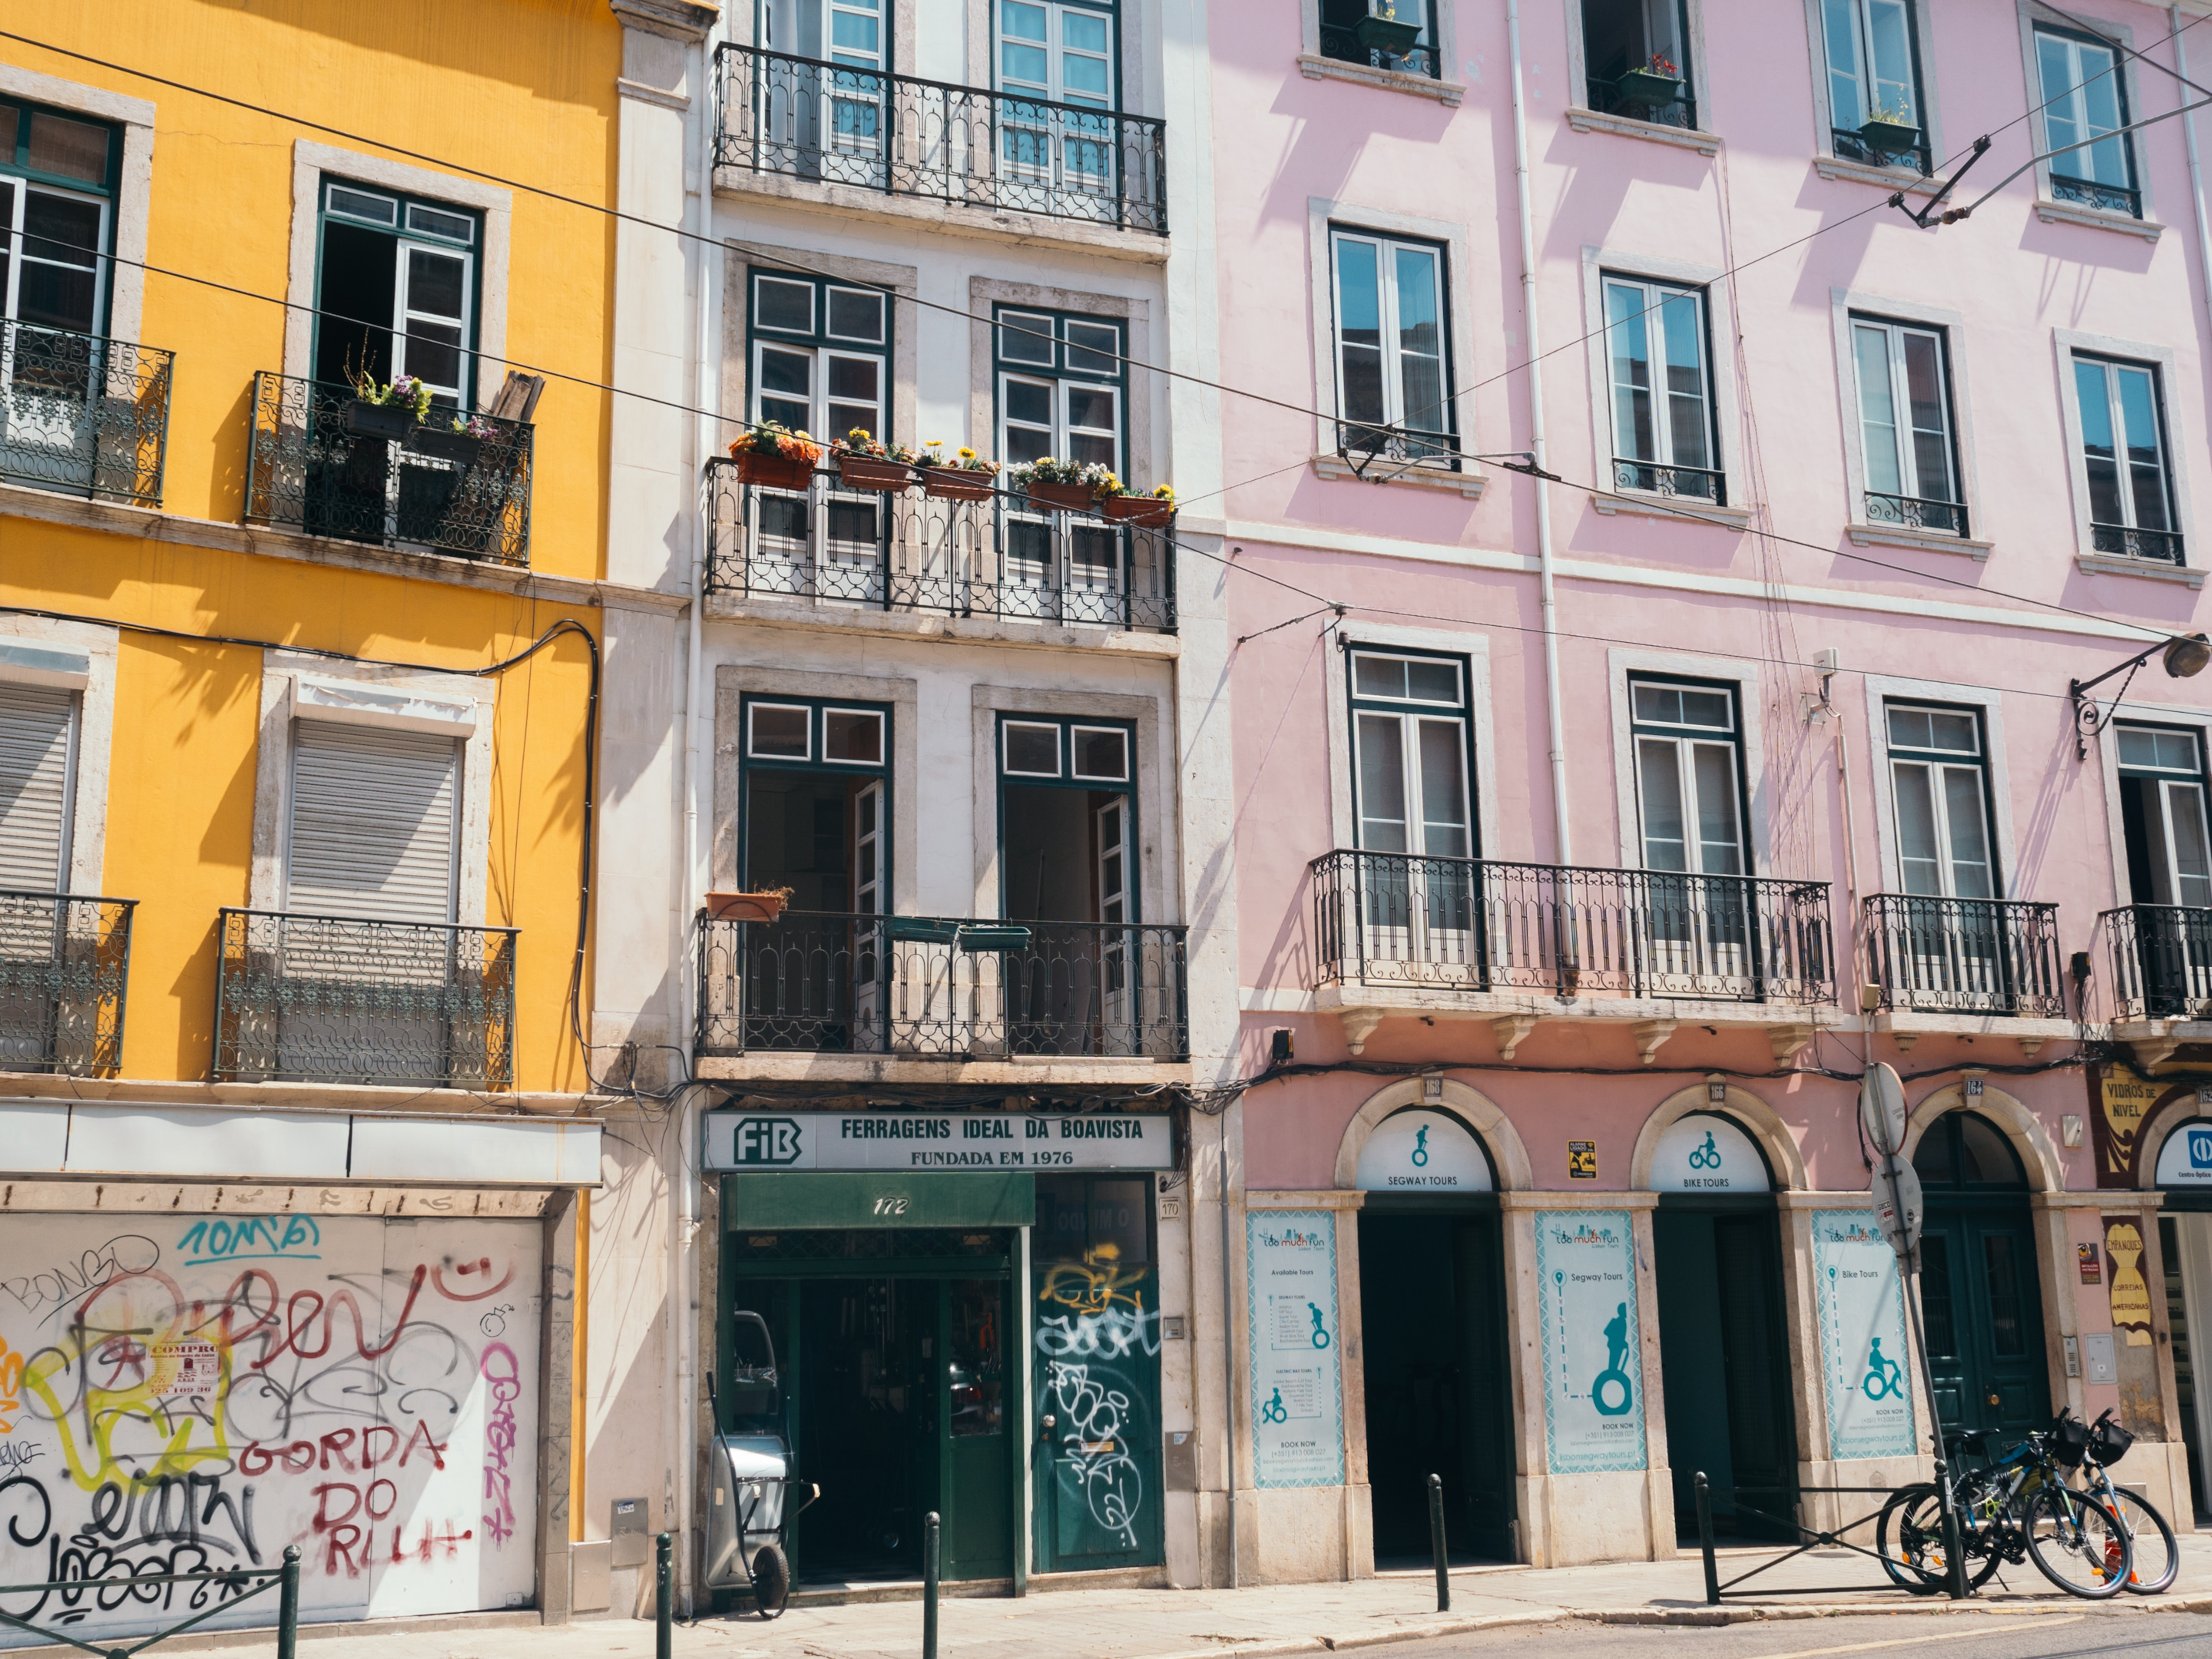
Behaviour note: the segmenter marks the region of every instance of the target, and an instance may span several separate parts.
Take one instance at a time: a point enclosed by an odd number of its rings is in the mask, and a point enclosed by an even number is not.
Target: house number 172
[[[902,1215],[907,1212],[910,1200],[905,1196],[887,1196],[876,1198],[873,1206],[873,1213],[878,1216],[888,1215]]]

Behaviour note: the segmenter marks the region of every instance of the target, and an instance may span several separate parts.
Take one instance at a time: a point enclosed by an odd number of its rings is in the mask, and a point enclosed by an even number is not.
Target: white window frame
[[[0,616],[0,682],[63,690],[74,695],[70,793],[64,891],[82,896],[102,896],[119,631],[113,627],[26,616]]]
[[[113,256],[100,260],[100,300],[106,307],[94,331],[125,343],[161,345],[141,337],[151,186],[155,103],[9,64],[0,64],[0,94],[70,115],[112,125],[120,130],[122,159],[116,194],[111,198],[112,239],[104,250]],[[12,289],[7,315],[14,315]]]
[[[1450,428],[1457,401],[1450,345],[1449,251],[1428,240],[1382,234],[1359,226],[1332,226],[1330,243],[1330,323],[1337,381],[1335,447],[1342,443],[1342,428],[1353,423],[1345,413],[1342,402],[1345,377],[1340,251],[1347,245],[1366,246],[1374,251],[1376,264],[1380,372],[1383,400],[1382,428],[1397,427],[1407,420],[1400,317],[1401,290],[1395,276],[1395,252],[1404,247],[1431,257],[1437,267],[1432,295],[1438,314],[1438,383],[1443,396],[1431,414],[1438,424],[1434,430],[1450,455],[1419,457],[1415,464],[1448,469],[1459,447],[1456,434]],[[1386,452],[1377,452],[1377,460],[1393,459]]]
[[[1122,474],[1130,449],[1126,422],[1127,403],[1121,386],[1111,381],[1065,379],[1048,373],[1024,374],[1002,369],[1000,375],[998,405],[1000,413],[996,453],[1003,458],[1012,453],[1008,438],[1011,425],[1018,424],[1027,430],[1036,429],[1027,422],[1012,422],[1006,389],[1016,382],[1048,388],[1051,409],[1046,453],[1061,460],[1069,458],[1068,437],[1073,428],[1069,407],[1069,393],[1076,388],[1108,393],[1113,403],[1115,424],[1112,433],[1115,458],[1113,470]],[[1085,435],[1101,435],[1099,428],[1081,428]]]
[[[1861,459],[1870,476],[1872,458],[1866,453],[1865,374],[1856,348],[1863,336],[1870,331],[1882,336],[1886,386],[1893,414],[1894,458],[1903,498],[1939,501],[1966,510],[1969,528],[1972,521],[1964,497],[1948,335],[1940,326],[1883,316],[1854,313],[1847,319],[1851,348],[1852,386],[1862,448]],[[1936,352],[1942,439],[1947,448],[1949,495],[1931,495],[1919,475],[1914,438],[1919,429],[1910,422],[1911,404],[1901,342],[1909,334],[1932,340]],[[1861,512],[1871,484],[1860,495]]]
[[[2159,485],[2167,498],[2168,526],[2149,526],[2154,532],[2179,537],[2185,556],[2189,538],[2172,509],[2175,460],[2166,433],[2167,391],[2165,379],[2157,365],[2094,356],[2076,351],[2071,360],[2077,416],[2084,428],[2084,443],[2079,459],[2087,484],[2086,416],[2081,404],[2082,369],[2099,370],[2104,382],[2105,416],[2114,438],[2113,464],[2117,471],[2116,492],[2121,507],[2122,523],[2104,527],[2137,531],[2147,528],[2135,522],[2137,512],[2133,473],[2118,389],[2118,376],[2124,372],[2140,373],[2149,378],[2158,432],[2157,471]],[[2097,526],[2092,501],[2092,529]]]
[[[2178,354],[2168,346],[2056,328],[2051,334],[2066,462],[2072,484],[2077,567],[2094,573],[2136,574],[2202,586],[2208,574],[2201,548],[2193,548],[2192,465],[2194,437],[2172,388],[2188,382],[2180,376]],[[2165,434],[2174,520],[2181,529],[2185,566],[2175,567],[2133,557],[2097,553],[2094,545],[2083,430],[2076,396],[2072,358],[2078,353],[2123,360],[2156,368],[2163,400]]]
[[[2155,241],[2162,233],[2153,197],[2153,170],[2146,166],[2141,146],[2135,147],[2135,168],[2142,212],[2140,219],[2080,204],[2060,202],[2053,198],[2049,161],[2035,161],[2037,218],[2045,222],[2063,222],[2114,230]],[[2031,0],[2016,0],[2024,82],[2030,107],[2041,103],[2040,73],[2034,37],[2038,23],[2068,33],[2080,34],[2079,26]],[[2118,72],[2125,93],[2126,106],[2138,120],[2146,113],[2136,60],[2122,54]],[[2098,31],[2132,50],[2136,45],[2133,28],[2100,15],[2091,19]],[[2033,154],[2040,155],[2045,143],[2040,116],[2033,123]]]
[[[1539,855],[1535,846],[1505,847],[1499,839],[1504,830],[1498,815],[1490,640],[1484,633],[1423,628],[1362,624],[1356,631],[1355,648],[1385,656],[1404,652],[1463,657],[1468,674],[1464,711],[1474,750],[1467,781],[1473,795],[1470,830],[1476,856],[1486,859],[1530,859]],[[1333,848],[1349,850],[1358,848],[1354,779],[1357,760],[1352,732],[1349,653],[1331,647],[1325,654],[1328,798]],[[1525,815],[1515,819],[1524,841],[1528,838],[1530,819]],[[1409,702],[1404,706],[1411,712],[1422,706]]]
[[[1703,287],[1607,270],[1601,273],[1601,298],[1606,320],[1605,356],[1607,451],[1600,473],[1604,487],[1617,493],[1652,494],[1620,483],[1613,475],[1616,464],[1719,472],[1722,497],[1727,495],[1725,467],[1698,468],[1674,458],[1672,403],[1677,394],[1666,384],[1663,337],[1664,306],[1686,298],[1696,308],[1702,380],[1698,400],[1711,451],[1706,459],[1716,462],[1720,459],[1715,394],[1712,335],[1707,292]],[[1651,367],[1652,434],[1656,453],[1650,457],[1624,455],[1624,434],[1619,428],[1618,387],[1613,378],[1612,295],[1624,290],[1640,299],[1646,339],[1647,362]],[[1672,498],[1693,509],[1727,503],[1693,496],[1685,499],[1679,492]]]
[[[2199,727],[2177,728],[2163,721],[2155,723],[2158,736],[2185,738],[2194,744],[2197,764],[2185,774],[2174,769],[2151,767],[2137,769],[2137,777],[2157,783],[2157,810],[2160,816],[2160,836],[2167,866],[2164,872],[2172,896],[2165,900],[2130,893],[2121,903],[2160,904],[2201,909],[2212,908],[2212,894],[2204,903],[2191,906],[2180,896],[2182,875],[2175,858],[2171,791],[2181,787],[2195,792],[2201,835],[2212,831],[2212,788],[2206,784],[2204,738]],[[2124,767],[2125,762],[2118,757],[2120,735],[2130,729],[2141,730],[2154,724],[2140,719],[2112,721],[2116,764]],[[2124,854],[2124,817],[2112,826],[2122,837]]]
[[[1929,774],[1928,800],[1939,884],[1936,892],[1912,892],[1903,872],[1901,832],[1893,819],[1891,828],[1898,838],[1898,894],[1911,897],[1990,902],[2002,898],[2005,866],[1998,858],[1990,797],[1991,781],[1986,736],[1974,710],[1920,700],[1886,699],[1880,710],[1882,745],[1877,762],[1889,786],[1893,814],[1898,810],[1898,768],[1915,767]],[[1978,811],[1992,890],[1987,894],[1963,894],[1955,890],[1955,834],[1944,776],[1955,770],[1972,774],[1976,787]],[[1972,755],[1897,743],[1891,731],[1893,715],[1901,713],[1965,717],[1973,724],[1977,747]]]
[[[1897,677],[1869,675],[1863,678],[1864,731],[1874,763],[1870,767],[1881,886],[1864,893],[1905,894],[1890,768],[1887,710],[1891,703],[1938,705],[1978,711],[1988,780],[1992,839],[1991,850],[2002,884],[1996,898],[2007,901],[2019,896],[2002,692],[1978,687]]]
[[[1119,325],[1125,343],[1121,349],[1132,363],[1151,362],[1151,301],[1144,298],[1001,281],[980,276],[969,276],[967,292],[970,316],[967,422],[970,445],[1004,461],[1001,390],[997,353],[997,319],[1002,311],[1051,312]],[[1117,413],[1122,424],[1121,476],[1138,486],[1166,476],[1164,464],[1155,453],[1152,398],[1140,394],[1122,398]],[[931,431],[953,443],[960,419],[954,404],[951,420]],[[1032,377],[1040,380],[1057,376],[1036,371]]]
[[[1115,110],[1120,44],[1117,35],[1118,12],[1103,7],[1066,3],[1066,0],[1017,0],[1020,3],[1035,6],[1047,12],[1047,38],[1042,46],[1047,57],[1048,82],[1042,87],[1033,82],[1009,82],[1005,76],[1001,42],[1000,0],[989,0],[994,89],[1014,95],[1073,104],[1085,109]],[[1093,103],[1088,94],[1072,96],[1066,91],[1061,75],[1061,54],[1068,50],[1094,59],[1100,55],[1066,46],[1062,25],[1065,14],[1072,10],[1097,18],[1105,24],[1109,46],[1103,55],[1109,89],[1104,100]]]
[[[810,419],[800,429],[827,443],[843,437],[843,431],[829,432],[829,368],[836,360],[869,362],[877,370],[878,392],[868,431],[879,439],[885,435],[884,416],[890,362],[887,355],[842,349],[769,337],[755,338],[751,368],[752,398],[751,418],[761,419],[763,396],[790,398],[788,392],[764,393],[763,387],[762,362],[763,351],[770,349],[809,359],[811,365],[809,400]],[[837,400],[842,405],[858,406],[858,400],[842,397]]]
[[[1745,819],[1747,813],[1741,709],[1744,699],[1742,681],[1721,684],[1631,670],[1627,683],[1630,702],[1632,775],[1636,787],[1637,860],[1632,868],[1659,873],[1737,878],[1755,875]],[[1643,783],[1643,754],[1647,743],[1671,745],[1683,814],[1684,870],[1659,871],[1649,863],[1650,835]],[[1729,811],[1736,820],[1735,850],[1739,869],[1710,872],[1702,866],[1705,842],[1696,808],[1700,799],[1696,775],[1694,752],[1700,745],[1724,749],[1729,757]],[[1681,726],[1638,718],[1634,705],[1636,690],[1647,688],[1723,696],[1729,705],[1730,724],[1725,728]],[[1668,726],[1665,731],[1638,730],[1638,726]]]
[[[1838,125],[1830,90],[1823,0],[1803,0],[1808,40],[1816,44],[1811,62],[1818,167],[1823,176],[1871,183],[1887,190],[1922,180],[1922,175],[1905,168],[1881,167],[1834,155],[1832,134]],[[1936,62],[1929,13],[1936,0],[1911,0],[1914,42],[1921,85],[1917,88],[1923,140],[1935,161],[1941,164],[1948,155],[1943,143],[1939,76],[1932,70]],[[1850,0],[1863,17],[1864,0]],[[1931,179],[1924,186],[1930,191],[1936,187]]]
[[[1601,130],[1675,143],[1711,155],[1717,148],[1709,128],[1676,129],[1624,117],[1599,114],[1587,108],[1587,86],[1589,79],[1582,0],[1565,0],[1568,91],[1566,98],[1571,123],[1581,130]],[[1685,56],[1692,96],[1700,102],[1700,121],[1710,120],[1710,110],[1705,106],[1708,58],[1702,0],[1682,0],[1685,16]]]
[[[454,241],[420,240],[408,235],[407,215],[413,204],[392,196],[394,216],[392,226],[395,251],[392,314],[389,326],[392,337],[392,375],[415,374],[458,402],[464,401],[463,386],[477,380],[478,351],[473,343],[478,253],[471,221],[471,237],[465,247]],[[458,318],[416,310],[412,302],[412,255],[416,251],[454,259],[463,265],[461,313]],[[430,381],[409,362],[408,349],[412,338],[411,324],[419,317],[424,322],[442,326],[458,324],[460,338],[457,352],[463,386]],[[328,176],[324,180],[325,210],[372,226],[377,222],[327,206],[331,192],[340,188],[364,197],[383,195],[342,177]]]
[[[1632,678],[1642,682],[1680,680],[1727,683],[1735,685],[1735,715],[1738,726],[1743,822],[1740,828],[1747,876],[1765,874],[1772,868],[1766,809],[1765,714],[1759,698],[1746,691],[1759,685],[1764,665],[1754,659],[1616,648],[1608,651],[1607,665],[1616,808],[1614,867],[1629,870],[1644,869]],[[1606,864],[1597,836],[1577,838],[1574,863],[1583,866]]]
[[[1397,721],[1397,764],[1407,815],[1402,821],[1407,845],[1397,852],[1413,859],[1480,856],[1472,790],[1475,787],[1471,757],[1467,753],[1474,737],[1471,708],[1466,699],[1471,688],[1462,683],[1461,701],[1448,704],[1410,697],[1398,699],[1358,691],[1355,662],[1346,667],[1353,706],[1349,711],[1352,771],[1346,776],[1355,807],[1355,831],[1370,817],[1358,800],[1363,757],[1360,720],[1370,717]],[[1425,832],[1431,822],[1420,752],[1420,729],[1424,721],[1448,725],[1455,730],[1462,751],[1458,822],[1468,836],[1468,849],[1457,854],[1428,853]],[[1388,659],[1434,661],[1432,657],[1381,647],[1364,640],[1352,644],[1349,654]],[[1372,848],[1355,841],[1359,850],[1389,854],[1394,849]],[[1456,678],[1464,671],[1456,659],[1449,664]],[[1359,707],[1361,702],[1385,707]]]
[[[14,202],[8,228],[11,257],[8,259],[3,310],[0,313],[11,321],[18,319],[21,281],[26,262],[69,269],[68,264],[33,250],[23,239],[28,193],[35,190],[45,195],[94,204],[100,210],[98,252],[94,261],[94,284],[91,321],[86,333],[100,337],[107,325],[105,305],[111,270],[115,264],[107,252],[112,222],[111,198],[9,173],[0,176],[0,185],[11,188]]]
[[[1971,325],[1961,313],[1864,291],[1836,288],[1829,292],[1845,466],[1847,535],[1855,545],[1891,545],[1964,554],[1978,562],[1987,560],[1994,543],[1980,536],[1967,538],[1866,522],[1863,504],[1868,483],[1857,401],[1851,324],[1856,313],[1906,325],[1942,331],[1946,342],[1954,454],[1969,528],[1978,532],[1982,523],[1973,434],[1973,408],[1969,374]]]
[[[2094,738],[2104,789],[2111,872],[2109,908],[2130,902],[2120,793],[2118,745],[2113,726],[2124,722],[2114,720]],[[2151,702],[2130,694],[2124,708],[2132,723],[2186,729],[2196,735],[2202,754],[2212,758],[2212,709]]]

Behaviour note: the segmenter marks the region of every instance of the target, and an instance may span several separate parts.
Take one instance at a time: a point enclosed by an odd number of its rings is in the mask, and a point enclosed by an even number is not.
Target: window
[[[106,273],[101,256],[110,252],[120,142],[111,127],[25,105],[0,103],[0,281],[4,281],[5,318],[38,327],[97,334],[105,324]]]
[[[840,284],[831,280],[752,271],[751,345],[754,392],[752,416],[829,440],[842,438],[856,427],[887,438],[886,387],[890,338],[888,296],[880,290]]]
[[[789,889],[791,910],[842,916],[872,916],[888,913],[890,846],[887,800],[890,708],[880,704],[749,695],[742,700],[740,878],[748,891]]]
[[[2168,464],[2161,389],[2156,367],[2075,355],[2074,364],[2094,551],[2183,564],[2183,536],[2178,529]]]
[[[1973,710],[1893,703],[1885,706],[1901,882],[1906,895],[1984,900],[1997,896],[1998,883],[1990,816],[1990,793],[1980,719]]]
[[[1457,859],[1471,858],[1474,851],[1469,771],[1473,750],[1466,664],[1464,659],[1353,650],[1350,658],[1356,835],[1361,850]]]
[[[1921,109],[1917,36],[1912,0],[1821,0],[1834,155],[1879,165],[1905,166],[1925,175],[1932,167]]]
[[[1123,324],[1112,319],[999,307],[994,313],[1000,415],[1000,453],[1010,465],[1050,456],[1121,471],[1126,378]]]
[[[999,722],[1001,915],[1009,920],[1121,926],[1139,921],[1133,834],[1134,730],[1123,721],[1006,714]]]
[[[78,702],[75,693],[51,688],[0,683],[0,892],[12,890],[46,893],[67,890]]]
[[[2212,839],[2208,838],[2207,790],[2200,735],[2194,730],[2123,725],[2116,727],[2124,840],[2131,898],[2136,904],[2212,909]]]
[[[1434,0],[1320,0],[1319,53],[1325,58],[1383,69],[1439,77],[1439,50]]]
[[[1433,245],[1388,239],[1366,232],[1331,228],[1337,356],[1339,444],[1341,450],[1457,466],[1446,333],[1443,250]]]
[[[295,724],[289,832],[286,843],[286,910],[295,914],[447,924],[454,920],[459,850],[460,746],[452,737],[301,719]]]
[[[2094,39],[2038,25],[2033,34],[2043,111],[2044,150],[2049,153],[2050,185],[2053,198],[2141,218],[2142,208],[2131,135],[2118,131],[2129,125],[2126,90],[2114,49]]]
[[[1724,478],[1717,466],[1717,428],[1708,371],[1707,330],[1704,289],[1608,274],[1603,278],[1609,390],[1613,413],[1613,486],[1725,504]]]
[[[1582,0],[1581,9],[1587,96],[1592,110],[1667,125],[1693,129],[1698,125],[1688,54],[1687,0]]]
[[[1635,678],[1630,682],[1632,728],[1636,750],[1637,783],[1643,864],[1646,871],[1739,877],[1747,872],[1741,825],[1744,811],[1735,688],[1721,684]]]
[[[1025,96],[1005,100],[1000,110],[1000,152],[1011,186],[1009,204],[1064,213],[1071,204],[1060,189],[1097,202],[1103,217],[1115,185],[1117,125],[1108,114],[1119,102],[1114,45],[1118,15],[1110,9],[1077,3],[1051,3],[1047,0],[998,0],[998,85],[1002,91]]]
[[[1865,479],[1863,512],[1866,522],[1967,534],[1967,520],[1958,476],[1944,332],[1940,329],[1854,315],[1850,323],[1857,382]]]
[[[329,178],[323,184],[313,374],[318,381],[343,387],[361,375],[387,382],[404,374],[425,380],[441,399],[456,406],[474,407],[480,215],[450,204],[416,198]]]

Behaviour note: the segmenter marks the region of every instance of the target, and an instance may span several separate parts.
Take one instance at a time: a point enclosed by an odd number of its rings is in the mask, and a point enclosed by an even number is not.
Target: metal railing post
[[[1705,1601],[1708,1606],[1718,1606],[1720,1600],[1711,1508],[1709,1483],[1705,1472],[1698,1471],[1693,1477],[1696,1514],[1703,1566]]]
[[[922,1659],[939,1659],[939,1607],[940,1553],[940,1516],[933,1510],[924,1516],[923,1548],[923,1615]]]
[[[277,1636],[277,1659],[295,1659],[299,1603],[301,1551],[297,1545],[288,1545],[283,1551]]]
[[[656,1659],[672,1659],[673,1584],[672,1578],[672,1536],[665,1530],[656,1536],[655,1587]]]
[[[1427,1480],[1427,1501],[1436,1589],[1437,1612],[1448,1612],[1450,1608],[1450,1591],[1442,1481],[1439,1474],[1431,1472]]]

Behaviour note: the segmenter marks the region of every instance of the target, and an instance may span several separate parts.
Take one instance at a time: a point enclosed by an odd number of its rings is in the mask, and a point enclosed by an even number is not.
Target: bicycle
[[[1978,1589],[2006,1564],[2032,1560],[2044,1577],[2067,1594],[2098,1601],[2120,1593],[2133,1571],[2132,1540],[2125,1524],[2106,1504],[2068,1486],[2063,1448],[2058,1445],[2066,1419],[2062,1414],[2049,1432],[2032,1432],[1993,1465],[1952,1476],[1960,1553],[1969,1586]],[[1940,1492],[1931,1482],[1902,1487],[1885,1504],[1877,1521],[1877,1548],[1892,1583],[1914,1594],[1936,1594],[1948,1588],[1949,1563],[1944,1551]],[[1991,1437],[1987,1431],[1966,1431],[1946,1437],[1944,1443],[1955,1470],[1960,1455],[1983,1455]]]
[[[2136,1437],[2115,1420],[2109,1407],[2086,1429],[2064,1409],[2055,1431],[2066,1442],[2059,1450],[2060,1461],[2078,1439],[2083,1490],[2118,1517],[2132,1547],[2132,1568],[2125,1576],[2126,1589],[2134,1594],[2155,1595],[2169,1590],[2178,1576],[2179,1559],[2175,1534],[2165,1517],[2147,1500],[2110,1480],[2109,1467],[2124,1456]]]

